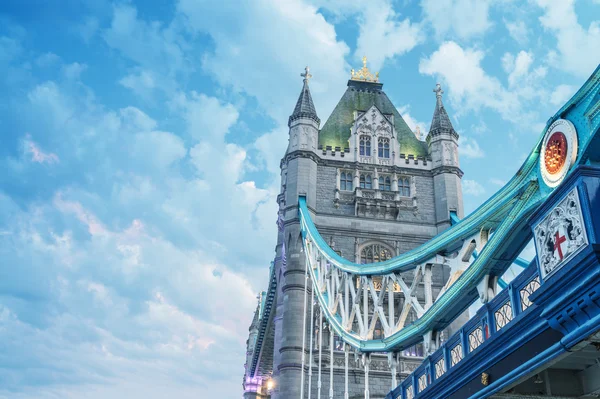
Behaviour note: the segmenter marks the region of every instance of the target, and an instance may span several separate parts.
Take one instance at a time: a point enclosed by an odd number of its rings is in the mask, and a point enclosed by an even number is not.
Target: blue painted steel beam
[[[523,268],[527,268],[530,263],[530,261],[528,261],[522,258],[519,257],[515,259],[513,263]]]
[[[453,225],[458,224],[460,221],[460,219],[455,211],[451,211],[450,214],[450,218],[452,226]]]

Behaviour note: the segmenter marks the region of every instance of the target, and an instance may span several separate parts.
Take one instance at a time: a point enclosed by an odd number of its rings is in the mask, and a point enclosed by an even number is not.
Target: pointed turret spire
[[[448,115],[444,107],[442,100],[443,91],[440,84],[438,82],[435,89],[433,90],[436,94],[436,105],[429,133],[429,135],[435,135],[444,132],[450,133],[454,135],[457,135],[452,125]]]
[[[250,327],[249,330],[258,329],[259,327],[259,322],[262,316],[262,307],[263,299],[266,294],[267,293],[263,291],[256,296],[258,302],[257,305],[253,319]]]
[[[318,124],[320,123],[320,119],[318,118],[310,92],[308,84],[309,79],[313,76],[309,72],[309,68],[308,65],[305,69],[305,72],[300,75],[304,78],[303,81],[303,87],[294,110],[291,116],[289,117],[288,126],[295,120],[301,118],[309,118],[314,120]]]

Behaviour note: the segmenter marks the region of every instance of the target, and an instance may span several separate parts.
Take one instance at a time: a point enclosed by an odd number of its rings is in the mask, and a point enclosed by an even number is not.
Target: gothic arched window
[[[342,172],[340,176],[340,190],[347,191],[352,191],[353,189],[353,179],[352,172]]]
[[[409,178],[405,177],[406,178],[399,178],[398,183],[398,190],[401,196],[403,196],[410,197],[411,193],[410,182]]]
[[[360,252],[360,263],[363,264],[370,263],[374,263],[387,260],[392,258],[392,251],[384,245],[378,244],[372,244],[370,245],[364,246]]]
[[[379,178],[379,189],[383,191],[391,191],[391,180],[389,176],[385,177],[381,176]]]
[[[359,149],[361,157],[362,156],[371,156],[371,137],[366,135],[361,135],[360,138]]]
[[[389,158],[390,156],[390,142],[388,138],[379,138],[378,141],[378,157],[383,158]]]
[[[361,175],[359,180],[360,184],[360,188],[367,189],[372,189],[372,179],[371,175],[367,174],[368,175]]]

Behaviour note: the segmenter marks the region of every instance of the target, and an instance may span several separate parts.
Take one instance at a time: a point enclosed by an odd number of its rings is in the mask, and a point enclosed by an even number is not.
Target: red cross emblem
[[[564,257],[562,249],[562,244],[567,241],[565,236],[564,235],[560,235],[559,231],[556,231],[555,234],[554,246],[554,250],[557,251],[561,261],[562,261]]]

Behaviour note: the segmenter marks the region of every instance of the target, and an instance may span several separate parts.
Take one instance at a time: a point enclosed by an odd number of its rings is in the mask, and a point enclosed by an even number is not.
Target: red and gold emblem
[[[577,154],[577,134],[574,126],[570,121],[563,119],[559,119],[552,124],[548,129],[545,135],[542,146],[540,157],[540,167],[541,177],[548,187],[556,187],[563,180],[571,166],[575,162]]]
[[[563,132],[557,131],[551,135],[546,146],[546,150],[544,154],[544,162],[548,173],[553,175],[559,172],[564,165],[566,160],[568,148],[567,140]]]

